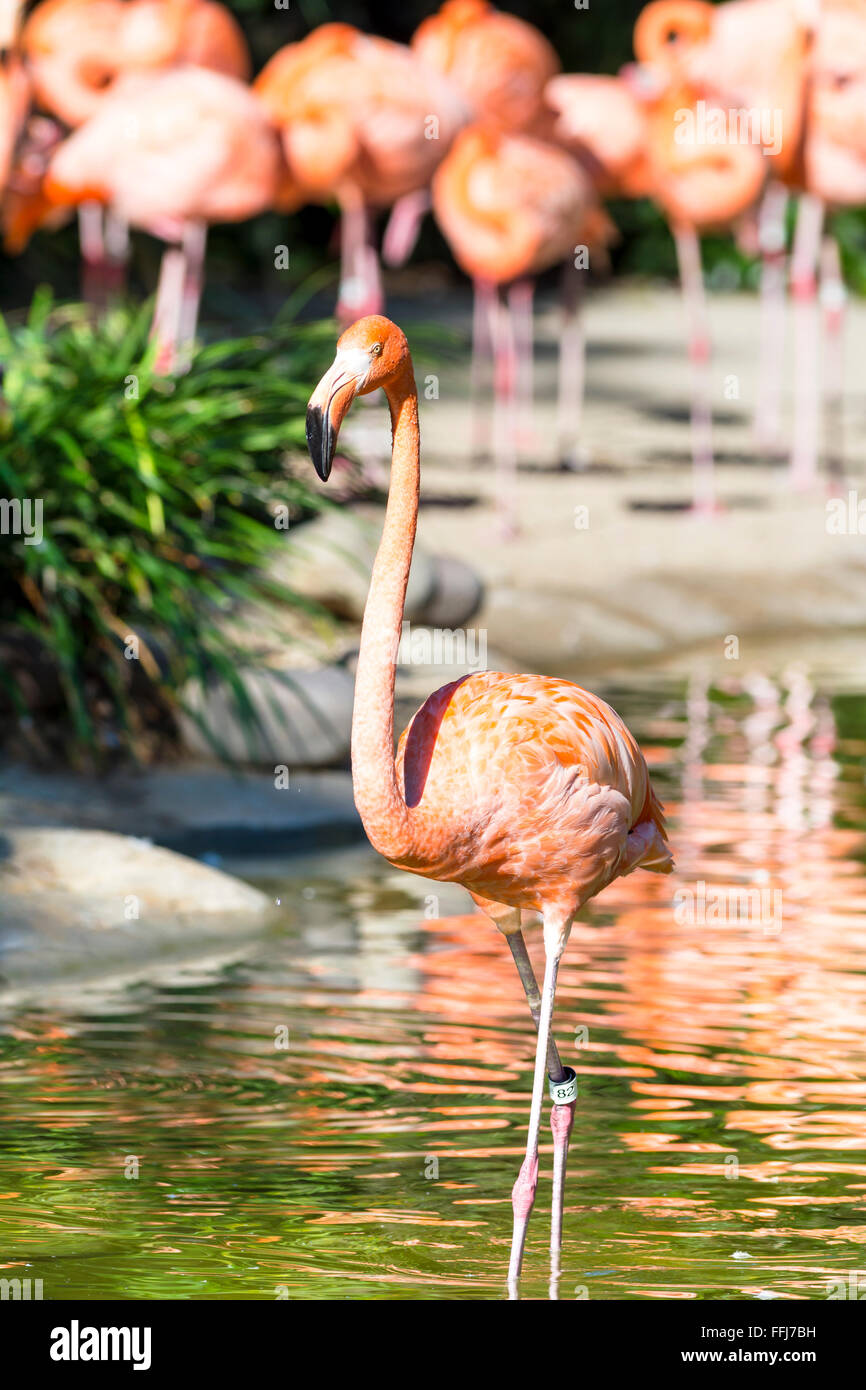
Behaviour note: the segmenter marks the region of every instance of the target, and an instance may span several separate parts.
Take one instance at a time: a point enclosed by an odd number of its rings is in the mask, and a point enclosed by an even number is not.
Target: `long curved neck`
[[[420,447],[417,392],[410,364],[403,373],[387,390],[392,426],[392,462],[389,494],[382,536],[374,564],[364,616],[356,675],[351,751],[355,803],[373,846],[388,859],[395,860],[411,854],[411,817],[397,780],[393,743],[395,671],[402,626],[404,603],[416,530],[419,494],[419,465]]]

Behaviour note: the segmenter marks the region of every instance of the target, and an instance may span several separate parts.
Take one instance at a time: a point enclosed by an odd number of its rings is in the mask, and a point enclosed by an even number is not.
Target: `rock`
[[[433,558],[434,576],[434,586],[431,594],[413,621],[434,628],[451,629],[465,625],[480,608],[484,597],[484,589],[481,579],[471,567],[456,557],[438,555]]]
[[[61,976],[70,980],[102,976],[164,955],[190,957],[207,945],[263,930],[274,919],[274,906],[262,893],[222,872],[142,840],[101,831],[13,828],[0,832],[0,978],[5,985]]]
[[[244,721],[233,690],[222,682],[203,687],[194,681],[183,692],[184,713],[179,721],[186,749],[200,757],[221,757],[240,764],[296,767],[319,767],[344,763],[349,754],[354,688],[352,673],[339,665],[309,670],[275,670],[267,668],[243,674],[244,686],[256,716],[255,722]]]
[[[372,567],[379,541],[381,526],[363,521],[349,511],[330,510],[293,529],[273,570],[274,577],[302,596],[316,600],[340,616],[359,620],[363,615]],[[412,620],[433,596],[436,578],[433,560],[417,545],[413,557],[406,597],[406,617]]]

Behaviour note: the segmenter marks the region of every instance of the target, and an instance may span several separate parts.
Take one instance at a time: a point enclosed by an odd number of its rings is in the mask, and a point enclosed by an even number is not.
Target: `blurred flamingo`
[[[243,220],[268,208],[277,196],[281,169],[279,142],[254,94],[237,79],[196,67],[177,67],[152,75],[130,75],[118,80],[94,116],[61,144],[50,162],[44,191],[54,205],[76,205],[86,198],[115,206],[123,219],[172,243],[163,258],[153,329],[158,342],[157,369],[164,372],[184,367],[193,342],[202,283],[207,222]]]
[[[425,188],[469,112],[449,81],[425,66],[403,45],[365,35],[345,23],[321,25],[302,41],[279,50],[255,81],[254,88],[281,134],[290,177],[304,199],[315,202],[336,199],[341,212],[341,275],[337,311],[343,322],[382,307],[383,297],[378,258],[371,240],[371,212]]]
[[[670,35],[678,34],[682,74],[701,92],[736,109],[752,110],[769,123],[762,131],[771,173],[758,220],[757,247],[762,259],[760,371],[755,423],[756,440],[763,451],[776,452],[780,444],[786,266],[786,215],[790,194],[803,191],[802,155],[806,109],[807,61],[814,30],[809,5],[791,0],[727,0],[722,5],[703,5],[707,28],[701,35],[698,20],[684,36],[676,30],[679,0],[650,7]],[[817,257],[813,212],[804,204],[795,253],[795,293],[808,295]],[[804,386],[804,374],[814,375],[802,360],[798,382]],[[701,7],[690,6],[692,17]],[[794,432],[805,438],[805,429]]]
[[[499,507],[507,531],[513,531],[515,514],[513,490],[516,465],[515,406],[518,376],[526,370],[526,347],[531,361],[531,277],[572,255],[592,208],[592,187],[571,156],[554,145],[525,134],[508,133],[492,126],[475,125],[462,132],[433,178],[433,213],[460,267],[472,278],[475,292],[475,342],[477,348],[485,329],[494,348],[494,448],[499,478]],[[506,306],[501,302],[501,287],[508,287]]]
[[[684,55],[690,44],[708,39],[714,7],[699,0],[658,0],[643,11],[635,27],[634,46],[640,67],[635,76],[647,102],[648,136],[645,170],[647,189],[665,213],[673,233],[688,324],[689,348],[693,371],[691,423],[694,478],[693,510],[700,514],[710,514],[716,506],[712,443],[710,341],[707,305],[701,266],[699,232],[735,222],[758,200],[766,178],[767,164],[760,144],[740,143],[728,126],[726,112],[684,79]],[[721,129],[728,136],[722,144],[707,140],[702,132],[698,104],[707,123],[719,111]]]
[[[434,879],[462,883],[508,939],[538,1032],[526,1157],[513,1191],[514,1230],[509,1268],[509,1293],[516,1298],[527,1227],[537,1187],[539,1134],[546,1070],[551,1080],[554,1169],[551,1234],[552,1285],[559,1275],[564,1178],[576,1093],[574,1070],[563,1067],[550,1032],[558,969],[576,912],[614,879],[639,867],[666,874],[672,867],[661,806],[652,789],[644,757],[625,724],[607,704],[567,681],[488,672],[463,677],[430,696],[401,737],[395,762],[393,734],[396,659],[418,515],[420,456],[417,394],[408,343],[398,326],[376,315],[351,326],[338,341],[335,360],[314,391],[307,412],[307,437],[314,465],[323,481],[329,477],[341,423],[355,397],[384,388],[392,419],[392,462],[388,506],[366,604],[356,675],[351,757],[355,800],[371,843],[391,864]],[[541,912],[546,961],[543,988],[540,993],[521,931],[521,910]],[[522,218],[519,231],[528,245],[538,237],[536,229]],[[508,271],[505,247],[498,254]]]
[[[133,71],[155,71],[173,65],[196,64],[246,81],[250,73],[250,61],[243,33],[228,9],[212,0],[41,0],[27,19],[22,38],[38,106],[74,129],[95,115],[120,77]],[[87,200],[78,206],[85,297],[99,303],[123,284],[128,253],[128,227],[115,209]],[[18,244],[37,226],[45,204],[37,190],[21,204],[11,241]]]
[[[545,90],[545,100],[552,115],[551,137],[574,156],[590,180],[598,198],[643,196],[648,190],[646,171],[647,120],[644,104],[622,77],[581,74],[561,74],[551,79]],[[585,342],[580,313],[585,270],[575,274],[574,264],[566,261],[562,300],[563,317],[560,341],[558,403],[559,458],[564,466],[580,461],[580,430],[585,382]]]
[[[816,273],[815,259],[823,209],[862,206],[866,199],[866,8],[852,0],[831,0],[822,7],[810,59],[803,162],[803,183],[816,207],[812,217],[814,232],[804,257],[800,282],[794,281],[794,291],[814,305]],[[824,373],[827,437],[832,459],[841,470],[842,447],[841,426],[844,368],[843,344],[845,291],[837,239],[828,232],[820,247],[821,295],[824,323]],[[816,330],[813,313],[806,319],[803,334],[811,328],[811,341],[807,346],[812,355],[806,362],[794,400],[802,416],[795,423],[791,477],[795,487],[808,488],[815,480],[818,450],[818,368],[814,361]]]

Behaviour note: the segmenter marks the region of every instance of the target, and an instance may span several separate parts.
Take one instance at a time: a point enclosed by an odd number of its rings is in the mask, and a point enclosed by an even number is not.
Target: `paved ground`
[[[416,373],[421,389],[431,373],[438,377],[439,399],[422,401],[423,471],[419,539],[429,551],[465,556],[480,569],[488,585],[488,599],[477,621],[491,644],[543,669],[584,669],[660,657],[734,636],[744,639],[862,625],[866,595],[866,536],[827,533],[828,478],[807,496],[792,494],[785,466],[760,459],[751,442],[751,417],[757,388],[758,308],[756,297],[714,294],[711,305],[715,350],[713,372],[718,491],[724,511],[710,520],[698,520],[676,507],[691,497],[688,409],[689,377],[678,294],[666,287],[633,287],[591,295],[586,315],[589,354],[584,443],[589,466],[583,473],[554,473],[555,316],[552,304],[538,316],[534,440],[515,485],[521,535],[503,544],[496,526],[494,469],[471,461],[468,361],[464,348],[423,350]],[[863,445],[866,434],[866,384],[860,367],[866,353],[866,308],[856,303],[848,315],[844,490],[857,489],[864,498]],[[426,322],[434,312],[445,329],[468,337],[469,298],[431,296],[423,304]],[[376,442],[388,437],[383,410],[355,410],[355,435]],[[430,331],[411,331],[422,309],[408,300],[391,310],[422,343]]]

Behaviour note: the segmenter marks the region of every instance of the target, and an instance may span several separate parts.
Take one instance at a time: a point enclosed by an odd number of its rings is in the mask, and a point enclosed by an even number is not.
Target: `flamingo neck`
[[[410,364],[403,374],[386,389],[392,422],[392,464],[388,500],[382,535],[373,568],[363,622],[356,676],[351,752],[355,803],[372,845],[391,862],[410,856],[412,840],[410,814],[399,786],[394,758],[394,700],[396,661],[401,636],[404,605],[414,543],[418,511],[420,445],[417,392]]]

